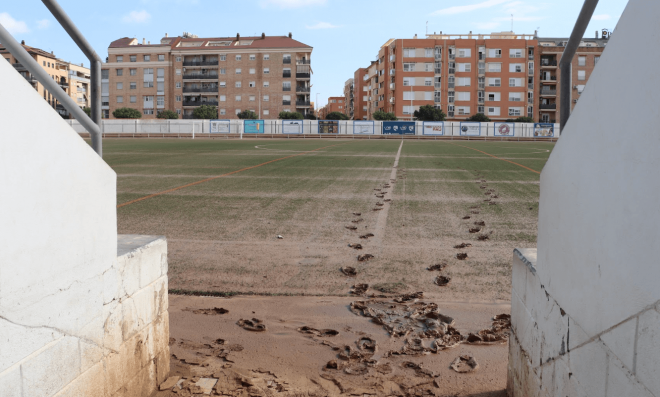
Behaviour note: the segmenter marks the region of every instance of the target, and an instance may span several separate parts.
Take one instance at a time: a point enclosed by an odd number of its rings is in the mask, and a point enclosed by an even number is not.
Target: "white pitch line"
[[[383,201],[384,204],[383,209],[379,214],[374,231],[374,237],[372,241],[373,246],[380,251],[382,248],[382,242],[386,228],[389,209],[392,202],[387,203]],[[390,182],[396,179],[399,161],[401,154],[404,141],[402,139],[399,149],[397,153],[391,173],[390,178],[387,182],[391,187],[385,195],[385,197],[381,200],[388,199],[392,199],[393,195],[393,190],[396,185]]]

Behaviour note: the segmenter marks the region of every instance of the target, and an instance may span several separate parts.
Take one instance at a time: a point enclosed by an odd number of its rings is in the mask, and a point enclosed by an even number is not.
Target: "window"
[[[137,74],[137,69],[129,69],[129,74],[132,76],[136,76]]]
[[[165,61],[165,55],[158,55],[158,61]]]
[[[123,61],[123,56],[117,56],[116,58],[116,62],[118,63],[122,63]]]
[[[263,56],[263,60],[269,60],[270,58],[269,54],[264,54]]]
[[[425,78],[424,85],[427,86],[433,86],[433,80],[435,79],[428,77],[430,78]]]
[[[269,110],[265,109],[267,110],[263,110],[263,115],[269,115]]]
[[[594,59],[594,65],[596,65],[600,59],[600,56],[595,56]]]
[[[454,115],[454,111],[455,107],[452,105],[448,105],[447,109],[448,111],[448,115],[449,117],[453,117]]]
[[[578,94],[582,94],[586,86],[584,85],[576,85]]]
[[[471,93],[469,92],[457,92],[457,101],[470,101]]]
[[[181,62],[182,60],[183,59],[179,56],[176,57],[176,62]]]
[[[123,103],[123,96],[117,96],[116,98],[116,102],[119,103]]]
[[[137,88],[137,83],[135,82],[130,82],[130,89],[132,90]]]
[[[154,82],[152,81],[144,81],[144,88],[153,88],[154,86]]]
[[[102,118],[104,119],[108,119],[109,117],[109,110],[105,109],[107,110],[102,110]]]
[[[483,114],[484,114],[484,106],[480,105],[478,107],[478,113]]]
[[[414,93],[409,91],[404,91],[403,94],[403,100],[413,100],[414,98]]]
[[[448,62],[448,73],[452,74],[455,73],[456,63],[454,62]]]
[[[509,58],[522,58],[524,50],[522,49],[511,49],[509,50],[510,54]]]
[[[413,106],[403,106],[403,114],[408,115],[413,114],[414,112],[415,107]]]
[[[160,107],[164,107],[165,105],[165,97],[163,96],[157,96],[157,106]]]
[[[242,59],[242,55],[236,55],[235,58],[236,61],[241,61]]]
[[[119,76],[123,76],[123,69],[116,69],[116,75]]]
[[[501,63],[488,63],[488,72],[501,72]]]
[[[157,82],[157,89],[158,93],[162,93],[164,92],[164,88],[165,84],[164,82]]]
[[[283,91],[291,91],[291,82],[289,81],[284,81],[282,85],[283,89]]]
[[[425,48],[425,57],[429,58],[433,58],[434,56],[434,49],[432,48]]]
[[[415,63],[404,63],[403,66],[403,71],[406,72],[414,72],[415,70]]]
[[[256,54],[250,54],[249,56],[249,60],[256,60]]]
[[[284,54],[283,57],[283,63],[286,64],[290,64],[291,62],[291,55],[289,54]]]
[[[268,81],[264,81],[263,83],[263,87],[267,87],[265,88],[269,87],[269,83]]]
[[[240,88],[242,86],[242,82],[241,81],[237,81],[236,83],[235,81],[235,86],[236,88]]]
[[[460,115],[470,115],[470,107],[459,107],[461,106],[457,107],[457,114]]]
[[[578,59],[578,66],[586,66],[586,56],[579,56]]]
[[[488,86],[493,87],[500,87],[501,85],[501,79],[499,78],[489,78],[488,81]]]
[[[226,113],[226,109],[220,109],[220,115],[225,115]]]
[[[250,68],[249,70],[249,74],[256,74],[256,69],[254,68]]]
[[[512,87],[522,87],[523,81],[523,79],[521,78],[510,78],[509,81],[509,86]]]
[[[467,58],[471,57],[471,49],[457,49],[457,58]]]
[[[501,58],[502,50],[500,49],[488,49],[488,57],[491,58]]]
[[[102,72],[102,80],[108,80],[109,78],[109,70],[105,69],[103,69]]]
[[[222,102],[226,102],[226,95],[220,95],[219,97],[219,101]]]
[[[264,74],[269,74],[270,72],[269,68],[264,68],[263,71]]]
[[[250,95],[249,97],[249,101],[252,102],[256,101],[256,97],[254,95]]]
[[[150,55],[144,55],[144,60],[145,62],[149,62],[150,60]]]
[[[269,100],[269,95],[264,95],[263,97],[263,101],[266,102],[270,101]]]
[[[582,70],[578,71],[578,80],[581,81],[587,80],[586,79],[586,71]]]
[[[455,76],[448,76],[448,87],[450,88],[454,88],[455,86]]]
[[[123,84],[122,82],[118,82],[116,85],[117,90],[122,90],[123,88]]]
[[[165,69],[163,68],[158,68],[157,71],[157,77],[160,78],[164,78],[165,74]]]
[[[242,100],[241,95],[236,95],[235,97],[235,101],[237,101],[237,102]]]
[[[478,77],[478,88],[480,89],[484,89],[485,87],[485,77]]]
[[[220,83],[219,81],[219,86],[220,88],[224,88],[226,87],[226,83],[225,81],[221,81]]]
[[[254,81],[250,81],[249,83],[249,87],[253,88],[256,87],[256,82]]]
[[[137,56],[133,55],[132,54],[129,58],[130,62],[136,62],[137,60]]]
[[[415,78],[405,77],[404,77],[403,81],[403,85],[406,86],[414,86],[415,84]]]
[[[143,112],[144,115],[152,115],[154,114],[154,110],[152,109],[144,109]]]
[[[176,69],[175,72],[176,75],[181,75],[181,69]]]
[[[491,116],[500,116],[500,107],[488,107],[488,115]]]
[[[283,95],[283,105],[290,105],[291,103],[291,96],[289,95]]]
[[[454,91],[449,91],[448,94],[448,102],[450,103],[454,103],[455,101],[455,95]]]
[[[220,55],[219,57],[220,61],[226,61],[226,55]]]
[[[470,86],[471,84],[471,78],[467,77],[460,77],[456,80],[458,80],[457,85],[460,86]]]
[[[471,64],[469,63],[459,63],[458,66],[458,71],[461,72],[471,72]]]
[[[522,101],[522,93],[518,92],[510,92],[509,95],[509,101]]]
[[[424,71],[427,72],[433,72],[434,70],[434,64],[432,63],[425,63],[424,66]]]
[[[415,57],[416,53],[415,48],[404,48],[403,51],[403,57]]]
[[[130,96],[130,103],[136,103],[137,101],[137,96]]]
[[[236,114],[240,114],[241,113],[241,109],[236,109]]]
[[[176,82],[176,88],[180,89],[182,87],[182,83],[180,82]]]
[[[514,73],[518,73],[523,72],[523,64],[510,64],[509,67],[509,72]],[[533,72],[533,68],[532,66],[532,70]]]
[[[224,75],[226,74],[226,68],[220,68],[219,70],[219,74]]]
[[[433,101],[434,96],[434,92],[430,91],[425,91],[424,94],[424,100],[427,101]]]
[[[520,107],[510,107],[509,110],[509,116],[521,116],[522,112],[522,108]]]
[[[236,68],[235,70],[235,74],[241,74],[242,72],[241,68]]]
[[[181,96],[176,96],[175,99],[176,97],[176,102],[181,102],[182,98]]]

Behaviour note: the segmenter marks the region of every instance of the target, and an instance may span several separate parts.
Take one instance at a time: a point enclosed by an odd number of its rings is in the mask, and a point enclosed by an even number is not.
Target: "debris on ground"
[[[484,241],[489,240],[489,235],[493,233],[492,232],[488,234],[482,234],[477,237],[479,241]]]
[[[251,320],[244,320],[242,319],[237,322],[237,326],[238,325],[246,330],[254,332],[262,332],[266,331],[266,327],[261,320],[254,318]]]
[[[480,212],[478,211],[471,211],[472,214],[480,214]]]
[[[476,225],[479,226],[486,226],[485,221],[478,221],[473,223]]]
[[[456,256],[457,259],[460,260],[464,260],[468,258],[468,254],[466,253],[458,253]]]
[[[357,212],[353,212],[353,215],[357,216],[361,216],[362,214]]]
[[[172,389],[173,387],[177,385],[177,384],[181,378],[180,376],[169,376],[166,381],[162,383],[159,387],[159,390],[163,391],[164,390]]]
[[[216,308],[218,307],[211,309],[194,309],[196,310],[190,309],[185,309],[185,311],[191,311],[195,314],[214,315],[222,315],[228,313],[228,310],[227,310],[223,308]]]
[[[446,263],[442,263],[440,264],[436,264],[431,266],[426,269],[429,271],[442,271],[449,265]]]
[[[320,330],[306,326],[304,326],[299,328],[298,327],[298,331],[304,334],[308,334],[313,335],[319,337],[331,337],[339,335],[339,332],[335,330],[329,329],[322,329]]]
[[[381,207],[385,205],[382,203],[376,203],[375,205]]]
[[[448,285],[451,280],[451,278],[446,276],[439,276],[435,279],[434,283],[439,286],[443,287]]]
[[[285,238],[281,235],[277,235],[277,239],[282,239]]]
[[[349,230],[357,230],[357,227],[355,226],[346,226],[345,228]]]
[[[357,284],[352,287],[350,293],[354,295],[362,295],[366,293],[369,287],[369,285],[367,284]]]
[[[474,234],[479,232],[483,229],[479,228],[470,228],[469,231],[469,233]]]
[[[363,249],[362,245],[360,244],[348,244],[348,246],[354,249],[359,250]]]
[[[374,208],[373,210],[374,212],[383,210],[383,208]]]
[[[367,239],[371,237],[374,237],[374,234],[370,233],[365,235],[360,236],[360,239]]]
[[[376,353],[377,347],[377,343],[375,340],[368,337],[362,337],[361,339],[356,342],[358,349],[362,351],[366,351],[372,354]]]
[[[450,366],[450,368],[459,373],[467,373],[475,371],[478,367],[478,364],[474,358],[474,357],[467,355],[463,355],[455,359]]]
[[[411,301],[415,301],[418,299],[422,299],[423,297],[423,292],[417,292],[415,293],[405,294],[399,297],[394,298],[393,300],[398,303],[402,303]]]
[[[356,223],[356,224],[361,222],[365,220],[361,218],[356,220],[351,221],[352,223]]]
[[[341,268],[340,271],[345,275],[350,277],[354,277],[357,276],[357,272],[355,268],[351,267],[344,267],[346,268]]]
[[[462,243],[458,245],[456,245],[452,248],[459,249],[460,249],[472,247],[472,244],[468,243]]]
[[[470,216],[466,216],[461,219],[466,220],[468,220],[472,218]]]
[[[359,255],[357,259],[359,262],[363,262],[368,261],[374,258],[374,256],[370,254],[365,254],[363,255]]]

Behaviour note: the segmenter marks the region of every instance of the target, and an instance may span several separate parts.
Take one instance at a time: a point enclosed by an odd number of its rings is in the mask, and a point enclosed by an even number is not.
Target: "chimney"
[[[288,37],[291,38],[292,38],[292,34],[290,31]]]
[[[416,33],[414,36],[414,39],[417,39],[418,37],[418,36]]]
[[[167,32],[166,34],[165,32],[165,36],[166,38],[169,37]]]
[[[240,39],[240,35],[241,34],[237,33],[236,38],[237,41],[241,40]]]
[[[598,39],[599,37],[599,33],[597,30],[595,33],[595,38]]]
[[[146,38],[143,38],[142,44],[145,45],[146,45]]]
[[[25,40],[22,40],[21,43],[23,45],[25,45]]]
[[[267,38],[266,37],[265,33],[262,33],[262,37],[261,35],[262,39],[263,39]]]

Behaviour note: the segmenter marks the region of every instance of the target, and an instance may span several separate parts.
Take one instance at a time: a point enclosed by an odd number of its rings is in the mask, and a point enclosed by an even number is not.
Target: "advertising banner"
[[[303,120],[283,120],[282,123],[282,133],[285,134],[302,134],[303,132]]]
[[[228,120],[211,120],[210,123],[210,133],[230,133],[230,121]]]
[[[338,134],[339,132],[339,122],[336,120],[319,120],[318,123],[318,130],[319,134]]]
[[[548,123],[536,123],[534,126],[534,137],[541,137],[550,138],[554,137],[554,124]]]
[[[354,121],[353,129],[353,133],[356,134],[374,134],[375,132],[374,121]]]
[[[388,121],[384,121],[382,129],[383,129],[383,134],[388,134],[411,135],[415,135],[416,131],[415,122]]]
[[[423,135],[444,135],[444,122],[424,122],[423,125]]]
[[[244,125],[244,133],[249,134],[257,134],[264,133],[264,124],[265,124],[264,120],[245,120]]]
[[[477,122],[461,122],[460,125],[460,135],[465,136],[480,136],[481,134],[481,123]]]
[[[511,137],[515,135],[515,124],[513,123],[497,123],[496,121],[495,125],[494,136],[499,137]]]

